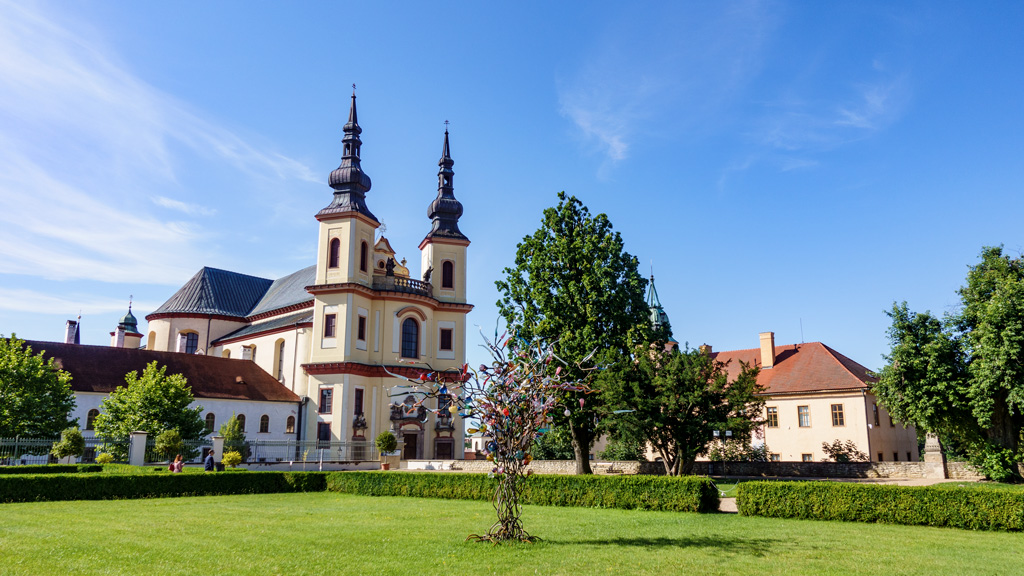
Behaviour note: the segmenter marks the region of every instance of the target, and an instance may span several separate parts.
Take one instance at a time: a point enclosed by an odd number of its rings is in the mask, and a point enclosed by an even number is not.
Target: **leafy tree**
[[[181,436],[177,430],[166,430],[157,436],[155,443],[155,450],[164,456],[169,460],[173,459],[176,455],[184,453],[184,443]]]
[[[888,314],[893,321],[889,331],[891,350],[874,391],[895,418],[913,424],[922,430],[936,433],[942,438],[955,438],[975,464],[992,479],[1020,479],[1015,463],[1024,457],[1021,435],[1024,428],[1024,268],[1024,260],[1004,255],[1001,247],[985,247],[981,253],[981,262],[969,268],[966,285],[957,290],[961,300],[960,310],[940,320],[928,313],[910,313],[906,303],[896,304]]]
[[[667,475],[690,474],[697,456],[708,453],[715,431],[731,431],[733,442],[747,442],[758,425],[764,401],[758,394],[764,390],[757,382],[758,368],[741,363],[741,371],[734,381],[729,381],[727,365],[698,350],[665,349],[659,342],[637,350],[632,366],[604,379],[608,398],[621,413],[615,416],[618,437],[648,442],[662,459]]]
[[[712,461],[739,462],[768,462],[769,458],[770,450],[767,445],[763,444],[755,446],[746,441],[727,440],[725,441],[716,441],[712,443],[708,451],[708,459]]]
[[[248,445],[246,441],[246,436],[242,427],[241,423],[233,412],[230,419],[220,427],[220,434],[224,439],[224,451],[234,451],[239,453],[243,459],[248,460],[250,454]]]
[[[518,243],[514,267],[504,269],[505,278],[495,283],[502,297],[497,303],[499,311],[516,336],[528,341],[539,339],[555,345],[560,358],[567,362],[568,380],[582,380],[585,376],[582,366],[591,354],[597,353],[592,362],[606,366],[615,358],[621,358],[633,343],[647,342],[650,338],[649,310],[645,301],[646,280],[638,274],[636,258],[624,251],[623,241],[605,214],[594,215],[576,198],[560,192],[558,206],[544,210],[541,227]],[[577,473],[591,473],[589,451],[600,430],[598,425],[603,403],[597,394],[588,395],[583,406],[578,403],[583,396],[577,393],[566,393],[560,401],[575,408],[568,417],[559,412],[554,418],[555,428],[567,426],[575,456]]]
[[[85,447],[85,440],[78,427],[74,426],[66,429],[62,431],[60,441],[54,443],[51,452],[53,456],[59,459],[65,458],[71,456],[79,457],[84,453]]]
[[[32,348],[12,334],[10,338],[0,337],[0,438],[20,436],[34,438],[55,438],[63,430],[78,423],[68,418],[76,404],[70,384],[71,375],[55,366],[52,358],[44,359],[44,351],[34,355]]]
[[[635,440],[611,438],[606,448],[598,457],[604,460],[621,461],[646,461],[646,456],[644,443]]]
[[[147,365],[140,377],[135,370],[126,376],[126,386],[120,386],[100,403],[100,414],[96,417],[94,425],[97,435],[110,442],[123,442],[129,439],[131,432],[144,431],[151,435],[156,435],[166,430],[177,430],[182,438],[193,439],[202,439],[206,434],[204,421],[201,417],[202,407],[189,408],[194,399],[185,377],[179,374],[166,375],[166,366],[158,367],[155,361]],[[107,448],[120,459],[126,458],[122,445],[113,444]]]
[[[383,431],[374,439],[375,446],[381,455],[394,452],[398,446],[397,439],[393,433],[389,431]]]
[[[567,427],[554,427],[548,432],[536,439],[531,453],[536,460],[575,460],[575,453],[573,448],[572,439]]]
[[[859,450],[855,442],[848,440],[844,443],[841,440],[837,439],[830,444],[826,442],[822,442],[822,450],[829,457],[823,460],[826,461],[831,460],[835,462],[865,462],[869,460],[868,455]]]

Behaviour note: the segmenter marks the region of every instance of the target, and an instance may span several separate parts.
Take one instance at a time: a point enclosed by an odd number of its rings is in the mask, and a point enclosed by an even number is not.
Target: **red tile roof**
[[[847,390],[867,390],[877,379],[863,366],[819,342],[811,343],[775,346],[775,366],[770,369],[762,369],[758,377],[759,383],[766,388],[768,395]],[[741,361],[751,365],[761,365],[760,348],[712,353],[713,357],[721,361],[729,361],[728,371],[731,379],[739,375]]]
[[[167,366],[167,374],[179,373],[185,376],[195,398],[291,402],[300,401],[297,396],[250,360],[222,358],[202,355],[100,346],[79,345],[37,341],[26,341],[35,354],[45,350],[45,357],[54,359],[54,363],[72,375],[71,386],[75,392],[111,393],[116,387],[125,385],[125,375],[132,371],[142,372],[147,364],[155,360],[161,366]]]

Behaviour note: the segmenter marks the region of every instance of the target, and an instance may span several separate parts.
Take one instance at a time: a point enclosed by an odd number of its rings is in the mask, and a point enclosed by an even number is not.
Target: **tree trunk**
[[[591,431],[575,427],[577,426],[570,420],[570,429],[576,464],[576,475],[593,474],[590,464],[589,451],[591,440]]]
[[[1014,455],[1018,454],[1019,445],[1021,433],[1022,417],[1011,415],[1005,398],[995,400],[987,434],[990,441],[1002,448],[1011,450]],[[1016,465],[1011,471],[1018,480],[1022,477]]]

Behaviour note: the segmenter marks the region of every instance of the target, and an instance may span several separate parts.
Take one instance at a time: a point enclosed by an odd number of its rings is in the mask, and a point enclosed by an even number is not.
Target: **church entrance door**
[[[419,434],[414,432],[403,432],[404,440],[404,445],[402,451],[402,459],[409,460],[419,459],[418,444]]]

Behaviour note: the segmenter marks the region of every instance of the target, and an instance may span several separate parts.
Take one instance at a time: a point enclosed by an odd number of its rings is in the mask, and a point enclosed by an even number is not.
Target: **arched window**
[[[236,419],[241,430],[243,432],[245,431],[246,419],[245,415],[243,414],[238,414],[237,416],[236,414]]]
[[[259,433],[268,433],[269,429],[270,419],[268,415],[265,414],[261,416],[260,420]]]
[[[194,332],[190,332],[186,334],[185,354],[194,354],[198,348],[198,334]]]
[[[96,417],[99,415],[99,411],[96,409],[89,410],[87,415],[86,430],[94,430],[94,425]]]
[[[442,288],[447,289],[454,289],[454,266],[453,261],[447,260],[442,263]]]
[[[360,265],[359,267],[360,271],[365,272],[367,271],[368,261],[368,247],[367,243],[363,240],[360,247]]]
[[[419,324],[414,318],[408,318],[402,322],[401,351],[401,356],[407,358],[418,358],[419,340]]]
[[[155,350],[156,344],[156,331],[151,331],[148,336],[146,350]]]
[[[288,416],[286,423],[286,428],[285,433],[290,434],[295,434],[295,416]]]
[[[340,250],[340,241],[338,238],[334,238],[330,241],[329,250],[328,268],[339,268]]]
[[[222,357],[225,358],[229,358],[231,357],[231,353],[230,349],[224,349],[222,352]]]
[[[206,433],[211,433],[214,431],[215,423],[215,415],[211,412],[206,415],[205,420],[205,427]]]
[[[277,374],[277,379],[282,382],[284,378],[284,368],[285,346],[285,341],[282,339],[278,341],[277,354],[277,364],[276,368]]]

